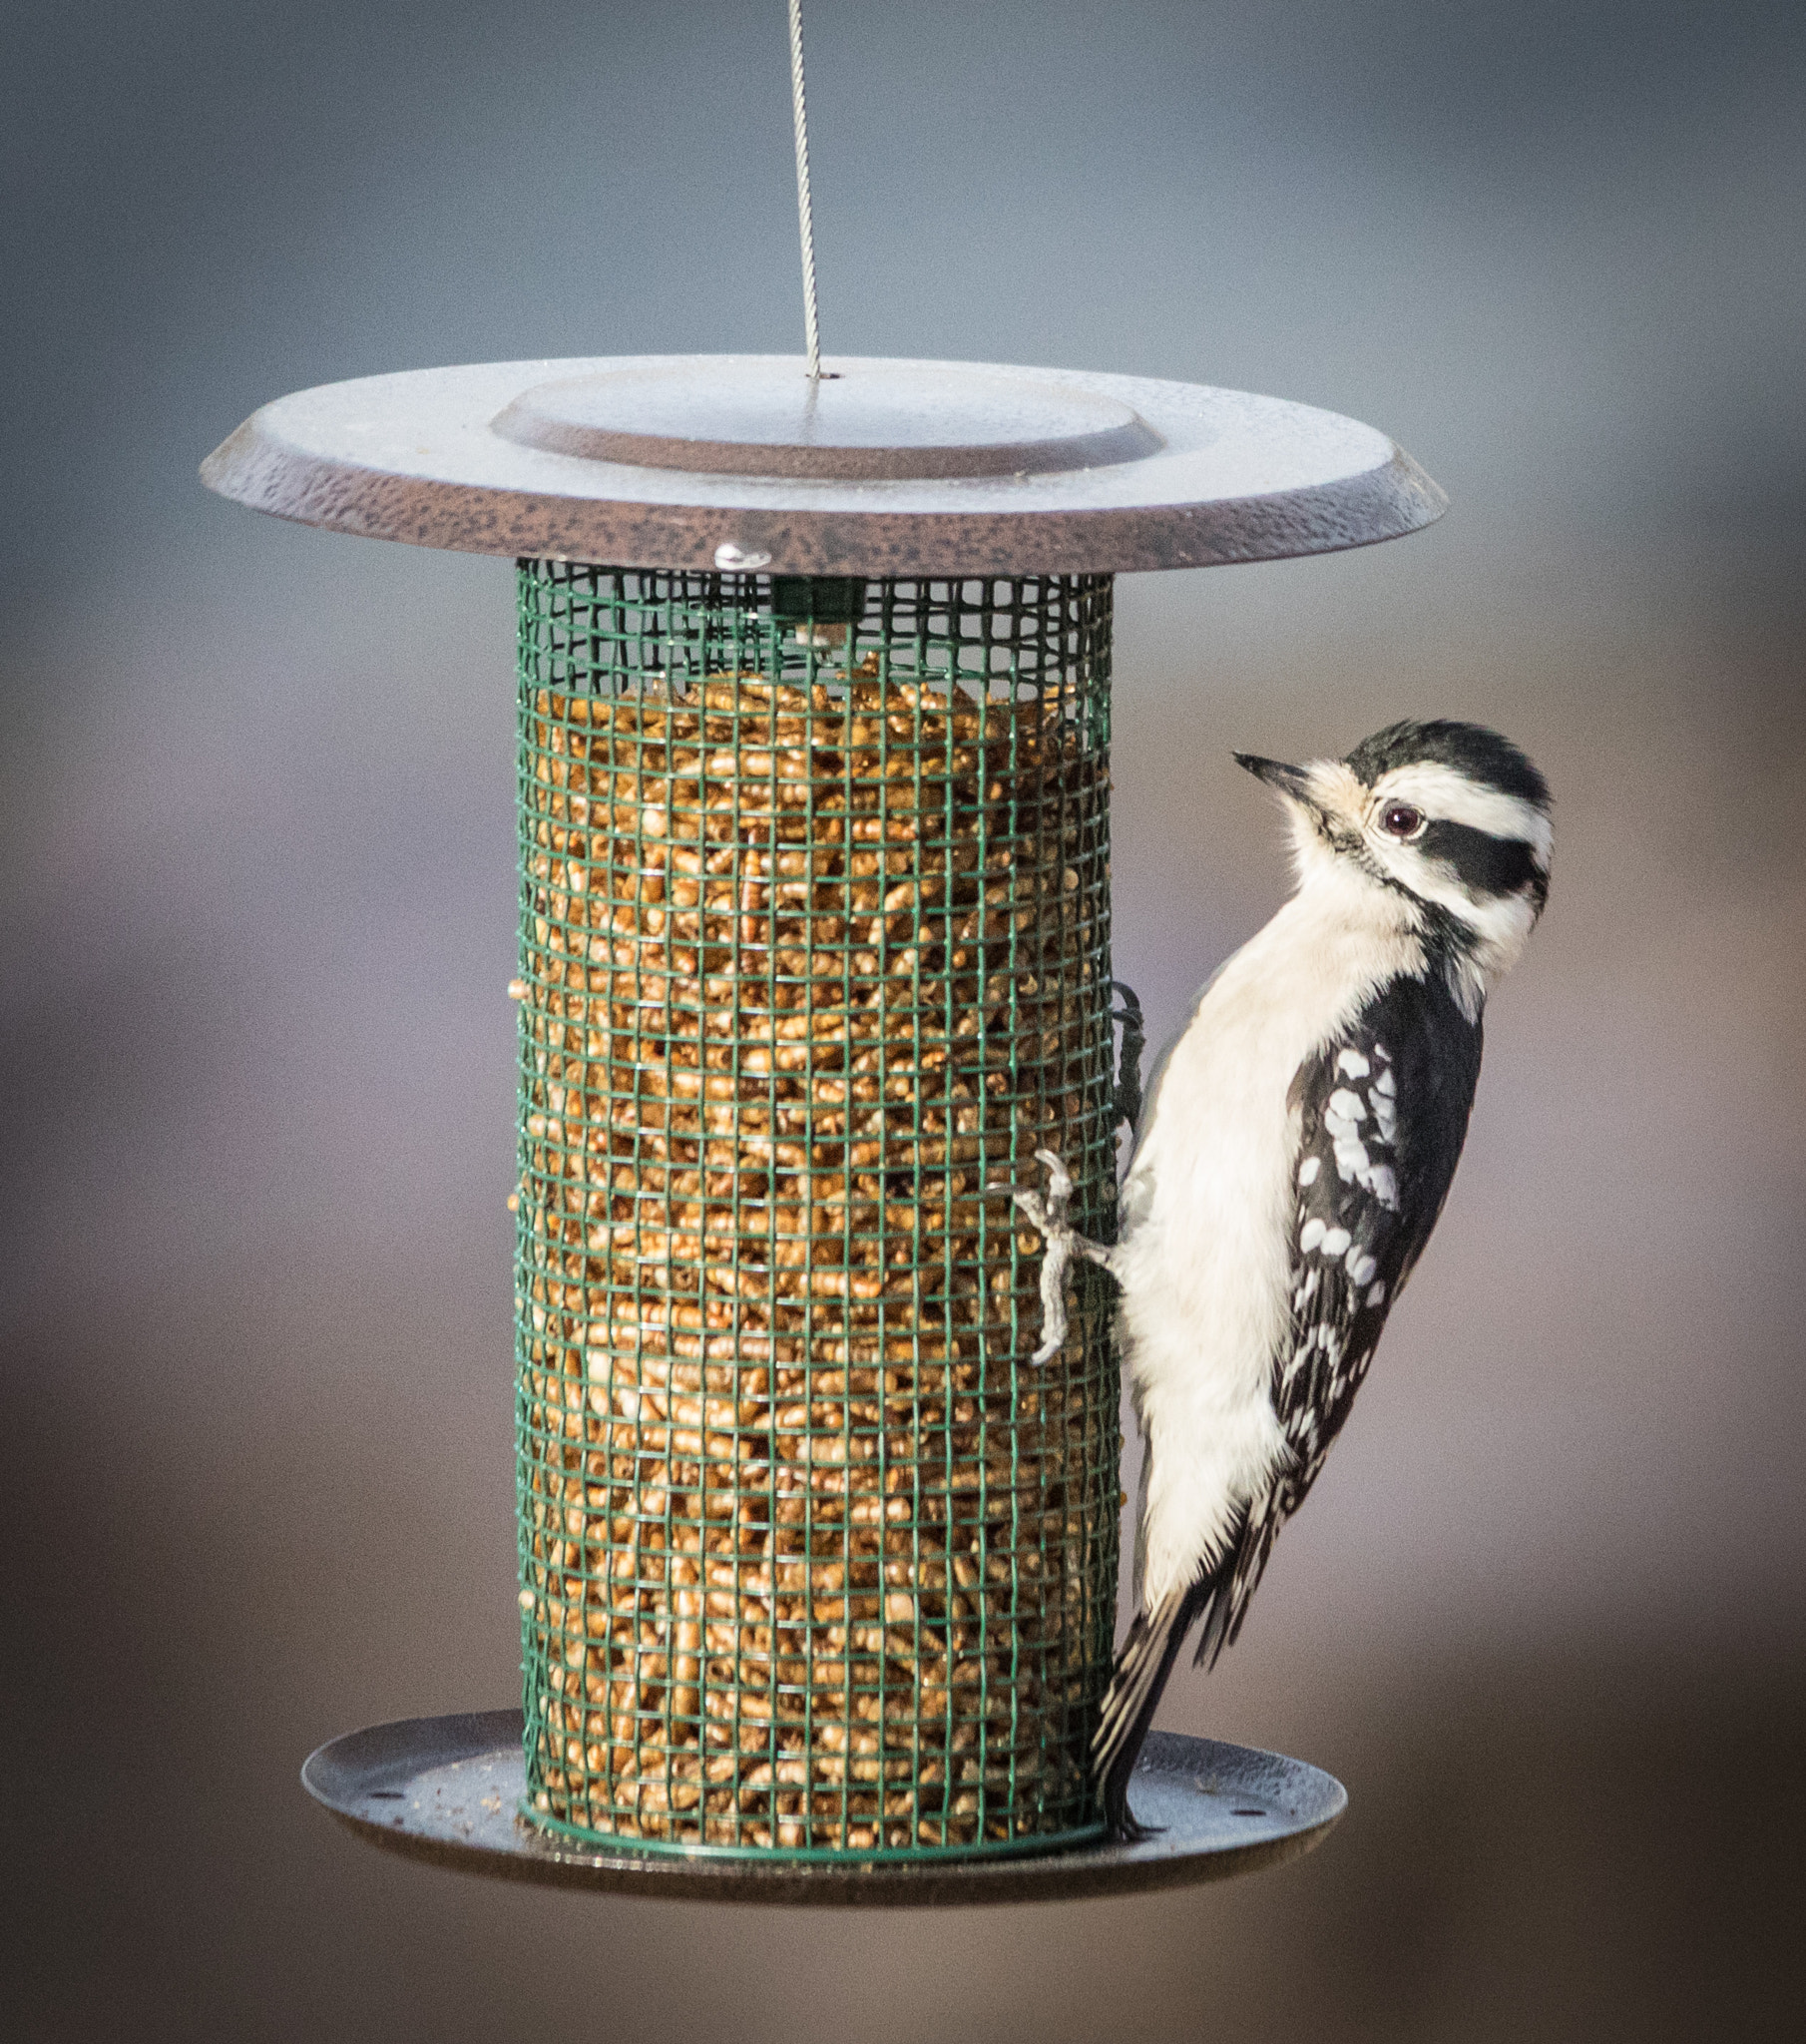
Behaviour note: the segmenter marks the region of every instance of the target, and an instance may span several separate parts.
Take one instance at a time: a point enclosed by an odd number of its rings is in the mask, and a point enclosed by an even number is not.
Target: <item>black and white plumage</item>
[[[1017,1204],[1046,1239],[1044,1358],[1065,1338],[1064,1274],[1076,1255],[1103,1265],[1120,1282],[1117,1337],[1145,1446],[1137,1541],[1139,1609],[1118,1659],[1093,1756],[1113,1831],[1135,1836],[1128,1782],[1163,1686],[1190,1629],[1201,1621],[1196,1660],[1210,1661],[1236,1637],[1280,1527],[1306,1496],[1367,1372],[1381,1331],[1441,1213],[1463,1146],[1479,1071],[1485,996],[1520,954],[1546,901],[1552,839],[1548,784],[1522,752],[1482,727],[1446,722],[1401,724],[1375,735],[1343,760],[1295,767],[1238,754],[1237,761],[1280,792],[1291,820],[1299,883],[1292,900],[1201,989],[1185,1027],[1161,1056],[1144,1099],[1112,1247],[1078,1238],[1065,1218],[1071,1181],[1051,1152],[1049,1196],[1016,1189]]]

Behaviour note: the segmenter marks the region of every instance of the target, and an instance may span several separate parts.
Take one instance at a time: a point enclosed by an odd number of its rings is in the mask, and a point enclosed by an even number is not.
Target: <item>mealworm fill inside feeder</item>
[[[1118,1385],[1101,1291],[1088,1288],[1064,1352],[1039,1369],[1038,1243],[988,1185],[1034,1179],[1042,1146],[1072,1161],[1095,1228],[1110,1230],[1115,1187],[1108,830],[1111,580],[1107,575],[908,582],[654,573],[525,560],[520,565],[521,1133],[517,1220],[518,1436],[529,1799],[541,1821],[648,1842],[873,1854],[1053,1842],[1097,1828],[1085,1758],[1111,1663],[1118,1512]]]

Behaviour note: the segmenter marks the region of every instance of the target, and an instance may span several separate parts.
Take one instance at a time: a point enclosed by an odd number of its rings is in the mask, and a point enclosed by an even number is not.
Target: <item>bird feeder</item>
[[[1120,1882],[1175,1875],[1205,1795],[1243,1819],[1208,1847],[1247,1859],[1303,1847],[1341,1807],[1327,1776],[1203,1742],[1153,1742],[1147,1765],[1179,1785],[1166,1841],[1108,1847],[1086,1758],[1111,1668],[1119,1554],[1119,1387],[1104,1291],[1084,1287],[1066,1347],[1037,1367],[1039,1246],[994,1187],[1033,1179],[1038,1148],[1069,1160],[1085,1232],[1110,1237],[1115,1204],[1109,778],[1114,576],[1317,553],[1400,536],[1440,514],[1442,494],[1385,436],[1343,417],[1262,396],[1166,381],[966,363],[849,359],[817,379],[796,358],[681,356],[515,362],[381,376],[292,394],[255,413],[204,465],[212,488],[253,508],[344,532],[519,561],[520,1067],[515,1288],[523,1718],[420,1721],[315,1757],[309,1783],[346,1815],[411,1847],[529,1861],[542,1875],[655,1887],[705,1868],[721,1893],[864,1881],[915,1897],[965,1870],[1013,1893],[1096,1862]],[[459,1769],[486,1833],[474,1844],[420,1787],[429,1762]]]

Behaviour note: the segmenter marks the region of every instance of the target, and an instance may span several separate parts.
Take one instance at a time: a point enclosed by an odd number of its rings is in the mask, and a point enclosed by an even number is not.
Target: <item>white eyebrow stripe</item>
[[[1549,817],[1527,800],[1472,781],[1458,770],[1440,763],[1413,763],[1384,774],[1374,786],[1377,799],[1410,801],[1431,816],[1475,827],[1496,836],[1528,841],[1539,865],[1547,869],[1553,843],[1553,828]]]

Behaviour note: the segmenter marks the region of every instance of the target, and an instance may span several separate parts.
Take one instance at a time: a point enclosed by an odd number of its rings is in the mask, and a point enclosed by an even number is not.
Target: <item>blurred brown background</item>
[[[195,465],[255,404],[303,384],[411,365],[538,354],[800,346],[781,7],[332,0],[290,9],[76,0],[9,18],[0,51],[7,445],[0,568],[0,1331],[7,1833],[0,2030],[34,2038],[1262,2039],[1717,2038],[1797,2035],[1806,1811],[1802,1251],[1806,1249],[1806,17],[1796,5],[1245,0],[1234,6],[815,3],[809,25],[824,335],[835,349],[1067,364],[1250,386],[1347,410],[1393,432],[1452,492],[1442,526],[1368,554],[1120,585],[1119,961],[1158,1031],[1284,891],[1277,823],[1227,752],[1338,752],[1395,715],[1453,713],[1496,723],[1535,754],[1559,791],[1558,874],[1546,926],[1493,1007],[1479,1109],[1453,1201],[1346,1437],[1219,1674],[1175,1679],[1161,1723],[1299,1753],[1344,1777],[1351,1813],[1309,1860],[1234,1885],[1143,1901],[871,1919],[583,1899],[492,1886],[371,1854],[310,1806],[294,1777],[311,1746],[361,1722],[507,1703],[516,1693],[509,1314],[513,913],[510,566],[366,545],[255,519],[203,493]]]

